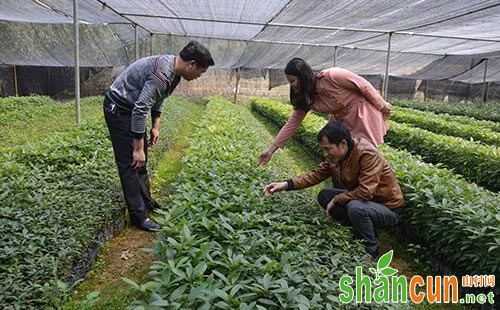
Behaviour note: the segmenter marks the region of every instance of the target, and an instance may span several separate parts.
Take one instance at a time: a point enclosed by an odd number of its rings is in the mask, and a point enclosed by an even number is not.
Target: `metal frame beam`
[[[19,96],[18,86],[17,69],[16,65],[13,65],[13,75],[14,83],[15,95],[16,97]]]
[[[136,24],[133,25],[134,29],[134,34],[135,56],[135,60],[136,62],[139,58],[139,52],[138,35],[138,25]]]
[[[337,67],[338,50],[338,46],[335,46],[334,49],[334,61],[333,66],[336,67]]]
[[[284,41],[262,40],[261,39],[255,40],[246,40],[226,38],[214,36],[196,36],[194,35],[189,37],[193,38],[211,39],[231,41],[235,42],[254,43],[284,44],[295,45],[307,46],[326,47],[340,47],[348,49],[359,50],[375,51],[380,52],[386,52],[386,49],[362,48],[348,45],[328,44],[303,43],[291,41]],[[448,54],[441,53],[419,52],[393,51],[395,53],[400,53],[422,55],[447,56]],[[174,34],[167,34],[156,32],[155,31],[154,35],[163,35],[185,37],[189,36],[184,35]]]
[[[386,66],[384,80],[384,84],[383,95],[384,99],[387,99],[388,97],[388,93],[389,73],[390,59],[391,49],[391,45],[392,33],[389,33],[388,38],[388,46],[387,51]]]
[[[486,57],[484,64],[483,84],[482,91],[482,98],[481,96],[482,103],[485,103],[487,100],[487,81],[486,83],[488,65],[488,60]]]
[[[75,90],[75,119],[77,124],[80,125],[80,69],[80,64],[79,43],[79,29],[78,4],[78,0],[73,0],[73,5],[74,13],[73,11],[74,29],[74,68]]]
[[[330,26],[308,25],[300,24],[280,23],[272,22],[264,23],[260,22],[225,20],[220,20],[204,18],[158,15],[144,14],[122,13],[120,15],[125,18],[126,16],[131,17],[156,18],[175,20],[195,21],[217,23],[222,23],[268,27],[268,26],[292,28],[324,30],[347,31],[369,33],[388,34],[390,33],[404,35],[429,37],[444,38],[462,40],[493,42],[499,43],[500,39],[493,39],[458,36],[449,36],[430,34],[408,31],[387,30],[375,29],[369,29],[349,27],[338,27]],[[127,18],[127,19],[132,21],[132,18]],[[136,23],[138,22],[134,21],[132,22]]]

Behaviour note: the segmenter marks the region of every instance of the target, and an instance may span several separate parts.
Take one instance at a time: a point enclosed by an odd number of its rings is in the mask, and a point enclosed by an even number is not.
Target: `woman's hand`
[[[286,182],[274,182],[265,186],[264,190],[264,194],[265,196],[269,196],[274,193],[277,192],[282,191],[288,188],[288,183]]]
[[[382,108],[381,112],[384,120],[387,120],[389,117],[392,109],[392,105],[389,103],[388,103]]]
[[[272,144],[267,148],[259,155],[258,160],[258,164],[259,166],[267,164],[271,159],[273,154],[277,149],[277,147],[273,144]]]

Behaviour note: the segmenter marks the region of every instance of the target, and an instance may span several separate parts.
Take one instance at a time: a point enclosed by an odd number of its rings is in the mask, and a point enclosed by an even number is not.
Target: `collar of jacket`
[[[358,145],[360,140],[357,138],[353,138],[354,142],[353,146],[350,150],[348,147],[348,150],[346,154],[343,159],[342,159],[337,163],[336,167],[339,168],[340,168],[341,164],[350,160],[352,156],[354,150]]]

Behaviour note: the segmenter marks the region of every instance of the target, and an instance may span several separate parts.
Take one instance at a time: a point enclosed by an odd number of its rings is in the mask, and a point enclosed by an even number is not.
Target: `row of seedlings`
[[[389,130],[385,138],[386,142],[400,149],[406,149],[411,152],[422,156],[424,161],[436,164],[441,164],[466,178],[468,181],[473,182],[495,192],[500,191],[500,153],[498,147],[487,145],[480,143],[442,134],[437,134],[427,130],[389,120]]]
[[[406,202],[404,218],[404,228],[409,236],[427,246],[430,250],[429,256],[435,257],[446,263],[458,275],[464,274],[495,275],[500,271],[500,196],[468,182],[447,169],[422,162],[419,157],[412,155],[405,151],[397,150],[384,144],[380,149],[395,171],[404,194]],[[317,133],[325,123],[325,119],[316,115],[309,114],[294,136],[308,148],[320,156],[321,151],[317,145],[315,137]],[[292,107],[272,100],[257,98],[252,101],[252,108],[279,125],[284,124],[291,112]]]
[[[76,125],[75,118],[75,106],[72,101],[63,103],[54,100],[46,96],[31,96],[27,97],[14,97],[0,98],[0,150],[5,151],[12,146],[44,139],[56,132],[62,132]],[[81,99],[81,118],[82,122],[94,120],[102,116],[102,97],[87,97]]]
[[[467,123],[463,123],[459,121],[453,121],[443,118],[442,115],[432,113],[408,108],[405,108],[394,106],[390,118],[399,123],[403,123],[415,126],[439,134],[447,135],[464,138],[464,139],[482,142],[482,143],[494,146],[500,146],[500,133],[492,129],[490,125],[484,125],[477,121]]]
[[[105,126],[102,121],[90,123],[64,132],[57,133],[46,139],[14,148],[7,153],[3,153],[0,162],[0,190],[1,194],[0,219],[0,273],[4,276],[0,284],[0,304],[32,309],[56,308],[68,297],[65,282],[74,282],[77,273],[84,272],[77,265],[89,248],[93,246],[97,234],[122,214],[121,207],[118,199],[119,183],[114,170],[111,145],[108,141]]]
[[[385,139],[390,145],[402,149],[406,149],[411,152],[421,155],[424,160],[435,164],[440,163],[453,170],[468,180],[491,190],[496,191],[500,191],[500,152],[497,147],[485,145],[475,142],[455,137],[437,134],[429,131],[404,124],[397,123],[393,121],[389,121],[389,130]]]
[[[59,308],[70,296],[69,286],[85,273],[102,241],[108,237],[112,231],[120,228],[123,216],[123,207],[119,182],[107,129],[102,116],[97,120],[56,133],[45,139],[10,148],[0,156],[0,271],[2,278],[0,285],[0,304],[17,308],[38,309]],[[191,119],[195,105],[184,100],[174,99],[165,107],[161,132],[173,132]],[[158,150],[165,150],[171,141],[165,138],[160,140]],[[149,156],[154,163],[161,154],[154,150]],[[47,106],[43,104],[39,108],[42,114]],[[22,113],[22,107],[17,107],[18,113]],[[98,110],[102,111],[102,98]]]
[[[335,309],[343,307],[338,298],[338,281],[343,274],[353,274],[357,265],[368,267],[369,262],[360,243],[354,242],[347,228],[333,225],[316,204],[315,199],[308,190],[278,194],[267,198],[263,197],[263,184],[273,180],[282,180],[294,172],[294,160],[285,152],[277,155],[276,159],[266,167],[257,167],[255,159],[259,151],[263,149],[271,137],[261,124],[255,120],[247,108],[233,105],[224,99],[213,98],[209,102],[205,116],[194,131],[182,163],[182,168],[175,184],[176,193],[172,197],[167,210],[162,212],[162,227],[153,251],[157,258],[150,273],[153,280],[141,285],[128,281],[138,289],[146,293],[147,298],[135,302],[137,310],[141,307],[163,307],[189,309]]]
[[[478,120],[482,120],[491,121],[496,123],[500,122],[500,109],[498,103],[484,103],[480,104],[460,103],[454,102],[450,103],[435,101],[426,101],[426,102],[411,100],[397,99],[391,102],[398,106],[411,108],[441,114],[447,114],[471,117]]]

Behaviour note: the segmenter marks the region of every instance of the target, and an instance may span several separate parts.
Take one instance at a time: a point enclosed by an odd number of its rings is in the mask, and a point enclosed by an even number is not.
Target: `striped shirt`
[[[164,101],[173,91],[180,80],[180,76],[175,75],[175,61],[176,57],[173,55],[148,56],[133,63],[118,76],[111,86],[108,93],[109,97],[119,106],[132,112],[131,121],[131,127],[132,135],[136,138],[142,138],[146,130],[146,126],[149,109],[153,117],[157,117],[162,113]]]

